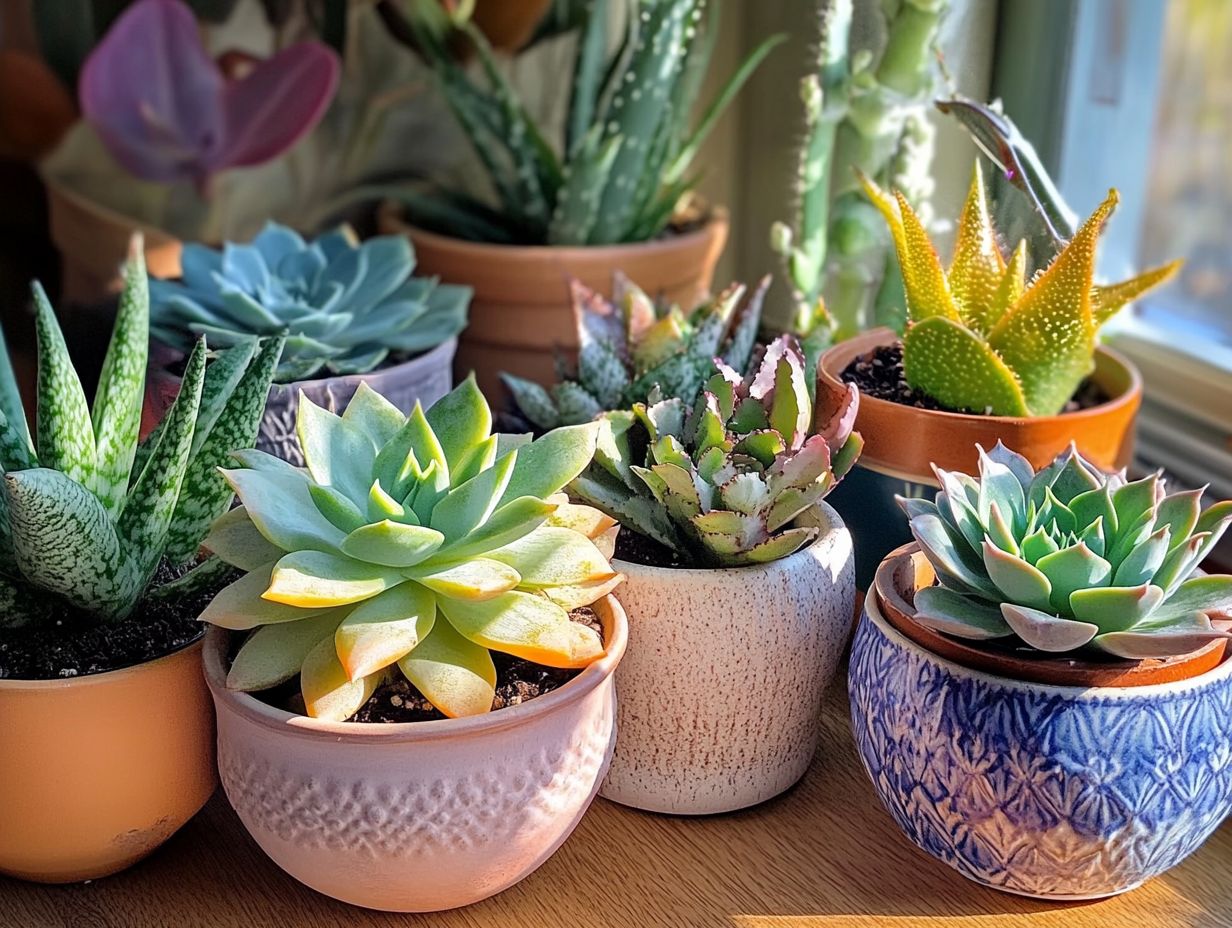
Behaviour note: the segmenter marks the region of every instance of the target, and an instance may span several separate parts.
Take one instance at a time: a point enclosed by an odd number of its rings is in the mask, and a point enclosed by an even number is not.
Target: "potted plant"
[[[627,576],[620,595],[631,625],[631,643],[617,681],[620,736],[602,796],[641,809],[682,814],[703,814],[743,808],[778,794],[800,779],[816,751],[822,693],[832,677],[851,631],[854,594],[851,538],[839,517],[821,499],[850,468],[860,449],[860,437],[851,431],[858,395],[852,387],[847,408],[815,433],[803,356],[795,339],[785,335],[768,346],[753,373],[745,379],[722,362],[694,403],[673,396],[605,415],[593,465],[572,484],[573,494],[622,522],[614,567]],[[790,700],[767,701],[766,692],[792,693]]]
[[[818,406],[823,416],[842,401],[851,382],[863,392],[857,426],[867,439],[860,467],[835,501],[841,512],[860,513],[857,554],[859,582],[864,589],[884,554],[907,539],[905,526],[894,508],[893,495],[927,496],[937,489],[929,464],[952,470],[973,467],[976,444],[1009,443],[1035,467],[1043,466],[1073,441],[1096,466],[1115,469],[1130,462],[1135,415],[1141,400],[1140,376],[1125,359],[1096,343],[1099,327],[1128,302],[1174,274],[1176,262],[1115,285],[1097,287],[1093,280],[1097,239],[1118,200],[1114,190],[1041,273],[1026,277],[1026,246],[1021,242],[1010,256],[1003,255],[991,224],[978,162],[968,198],[960,218],[953,261],[945,270],[918,219],[902,194],[892,198],[866,178],[864,188],[890,225],[903,273],[909,321],[902,339],[889,329],[873,330],[825,351],[818,374]]]
[[[206,547],[248,573],[218,594],[200,618],[217,626],[206,639],[206,676],[218,710],[219,769],[227,796],[252,836],[280,867],[316,890],[357,905],[396,911],[432,911],[472,903],[514,884],[538,867],[568,836],[595,795],[611,754],[616,729],[612,675],[626,644],[625,613],[609,594],[621,579],[595,541],[609,547],[613,521],[558,494],[592,457],[596,424],[559,429],[540,438],[489,434],[492,416],[472,377],[425,412],[418,403],[409,417],[363,383],[341,418],[301,396],[297,419],[307,467],[298,468],[258,451],[239,453],[239,468],[223,472],[244,504],[217,522]]]
[[[286,343],[262,421],[256,447],[300,465],[304,460],[295,433],[299,395],[306,395],[318,405],[342,412],[362,381],[369,383],[405,412],[419,400],[430,405],[450,391],[456,336],[465,326],[470,290],[414,276],[415,256],[403,236],[376,237],[359,245],[350,229],[343,226],[308,243],[292,230],[272,222],[248,244],[226,244],[222,251],[195,244],[184,246],[183,277],[177,281],[151,281],[152,333],[173,352],[160,352],[150,382],[148,409],[155,418],[169,403],[179,384],[179,377],[166,367],[179,361],[197,337],[205,333],[213,344],[225,346],[260,336],[286,334]]]
[[[439,77],[440,87],[481,160],[500,204],[497,208],[458,191],[408,197],[411,226],[401,218],[399,205],[387,205],[382,214],[385,231],[401,230],[412,237],[425,271],[475,288],[474,325],[460,344],[459,364],[480,371],[482,388],[491,395],[500,388],[494,372],[501,370],[547,385],[553,381],[555,350],[577,348],[569,312],[568,277],[597,290],[606,288],[619,268],[649,292],[689,306],[707,291],[727,234],[727,219],[719,209],[680,209],[696,178],[688,172],[698,147],[726,105],[780,37],[763,42],[738,69],[694,128],[688,123],[715,36],[703,0],[677,0],[649,5],[630,0],[601,0],[582,10],[564,138],[557,143],[529,115],[482,35],[470,22],[444,16],[435,0],[417,0],[404,24]],[[458,38],[470,42],[478,57],[483,77],[472,77],[449,52]],[[624,17],[621,51],[608,55],[609,31],[616,13]]]
[[[1200,514],[1198,491],[1166,495],[1158,474],[1128,483],[1122,474],[1107,475],[1071,448],[1037,473],[1024,457],[999,446],[980,457],[979,478],[938,469],[943,488],[935,502],[902,498],[917,544],[898,549],[880,565],[852,646],[849,685],[855,743],[879,798],[912,842],[977,882],[1011,892],[1047,899],[1089,899],[1123,892],[1181,862],[1225,819],[1232,790],[1232,766],[1226,758],[1232,703],[1232,663],[1226,656],[1227,610],[1232,609],[1232,576],[1194,576],[1195,567],[1232,521],[1232,502],[1223,502]]]
[[[203,598],[222,585],[228,568],[216,559],[199,560],[199,545],[214,517],[226,511],[233,494],[215,470],[230,449],[252,443],[281,341],[233,347],[207,366],[204,342],[193,347],[181,390],[153,438],[137,444],[148,337],[146,276],[138,240],[128,265],[117,323],[92,411],[86,401],[53,312],[38,284],[34,287],[39,349],[37,432],[31,437],[6,352],[0,351],[0,461],[5,475],[0,510],[0,796],[0,872],[29,879],[62,882],[97,878],[124,869],[159,846],[201,807],[215,788],[212,714],[200,670],[201,634],[195,620]]]
[[[679,305],[654,300],[619,271],[614,275],[612,301],[575,279],[569,282],[578,348],[574,376],[562,378],[547,389],[534,381],[504,373],[500,376],[510,394],[517,416],[539,431],[591,421],[602,412],[633,407],[633,403],[646,403],[655,387],[670,396],[695,398],[713,371],[713,358],[719,355],[730,368],[744,373],[753,354],[769,277],[765,278],[746,302],[746,286],[737,283],[685,313]],[[568,362],[561,359],[560,368],[568,370]]]

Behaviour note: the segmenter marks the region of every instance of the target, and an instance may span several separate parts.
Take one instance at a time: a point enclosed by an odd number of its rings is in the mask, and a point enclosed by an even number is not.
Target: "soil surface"
[[[845,382],[856,384],[862,394],[903,405],[930,410],[985,415],[983,410],[954,409],[945,406],[907,383],[903,367],[903,349],[900,341],[890,345],[880,346],[870,353],[853,360],[842,372],[841,379]],[[1090,379],[1084,381],[1062,411],[1066,413],[1088,409],[1102,404],[1111,399]]]
[[[47,680],[91,675],[138,665],[166,655],[191,643],[204,634],[204,626],[197,618],[213,596],[231,578],[224,578],[216,587],[192,598],[173,597],[166,601],[150,599],[139,605],[132,616],[120,623],[100,624],[77,608],[62,601],[56,603],[49,623],[23,628],[0,630],[0,679]],[[189,567],[171,568],[164,564],[159,568],[151,589],[184,574]]]
[[[617,536],[614,555],[618,559],[646,566],[673,569],[704,569],[704,565],[693,564],[678,552],[638,533],[621,529]]]

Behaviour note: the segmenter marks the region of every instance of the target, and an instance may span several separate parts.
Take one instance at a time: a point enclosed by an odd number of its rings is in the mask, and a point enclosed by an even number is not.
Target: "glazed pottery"
[[[504,393],[498,375],[502,371],[550,385],[556,381],[557,355],[571,358],[577,351],[577,338],[568,280],[573,277],[595,290],[610,294],[614,272],[620,270],[651,296],[660,296],[689,308],[709,292],[715,266],[725,244],[729,226],[725,214],[718,213],[698,230],[642,243],[586,247],[498,245],[455,239],[415,228],[402,221],[397,205],[387,204],[380,211],[380,232],[408,234],[415,248],[418,273],[438,276],[445,282],[473,286],[468,328],[461,336],[456,369],[459,378],[475,370],[480,387],[493,403]]]
[[[127,868],[157,848],[202,807],[215,788],[213,712],[201,673],[201,641],[149,663],[106,673],[45,681],[0,679],[0,873],[37,881],[60,883],[100,878]]]
[[[1226,817],[1232,801],[1232,660],[1194,676],[1152,685],[1060,685],[1025,681],[976,670],[937,655],[898,631],[887,621],[875,588],[869,591],[852,649],[848,676],[852,724],[857,749],[879,799],[912,842],[974,881],[1001,890],[1044,899],[1082,900],[1122,893],[1176,865],[1197,848]]]
[[[457,338],[451,338],[436,347],[405,362],[381,368],[365,374],[341,375],[271,386],[255,447],[299,466],[305,464],[296,433],[296,419],[301,391],[314,403],[336,413],[342,413],[361,383],[365,382],[404,412],[411,413],[417,399],[426,410],[452,388],[452,360],[457,347]],[[167,364],[177,356],[162,348],[148,371],[142,429],[144,434],[152,430],[173,402],[180,388],[180,378],[167,369]]]
[[[911,540],[906,521],[893,496],[933,498],[938,488],[931,466],[971,474],[978,468],[977,443],[990,450],[999,441],[1026,457],[1035,469],[1043,468],[1074,441],[1086,460],[1111,471],[1128,465],[1132,458],[1135,420],[1142,396],[1141,376],[1126,358],[1102,346],[1097,351],[1092,379],[1110,399],[1096,407],[1058,415],[1026,418],[975,415],[926,410],[861,394],[855,427],[866,442],[858,463],[828,498],[837,511],[859,529],[856,533],[857,586],[866,590],[878,565],[888,552]],[[826,351],[819,363],[816,410],[817,422],[826,421],[846,394],[841,372],[854,360],[898,339],[888,327],[863,333]]]
[[[568,837],[593,799],[611,756],[615,733],[613,672],[625,649],[627,626],[622,607],[610,596],[594,605],[603,624],[608,653],[559,689],[518,706],[470,718],[399,724],[335,723],[291,714],[224,687],[228,632],[215,628],[208,632],[205,658],[206,676],[217,707],[219,769],[226,794],[247,830],[277,865],[313,889],[351,904],[390,911],[427,912],[471,904],[513,885],[539,867]]]
[[[823,502],[799,521],[822,527],[816,542],[789,557],[766,564],[727,569],[671,569],[613,560],[614,567],[627,576],[619,591],[630,622],[630,645],[617,677],[619,736],[612,765],[601,792],[602,797],[647,811],[681,814],[705,814],[736,810],[767,800],[792,786],[806,771],[817,748],[822,697],[835,672],[851,630],[854,599],[852,540],[839,515]]]

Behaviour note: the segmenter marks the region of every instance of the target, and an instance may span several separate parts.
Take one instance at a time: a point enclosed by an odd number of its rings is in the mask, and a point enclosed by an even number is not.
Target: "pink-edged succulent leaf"
[[[1232,637],[1228,632],[1213,626],[1209,617],[1201,612],[1157,624],[1149,622],[1144,625],[1125,631],[1097,635],[1091,643],[1096,648],[1118,657],[1135,660],[1152,659],[1162,659],[1196,650],[1216,639]]]
[[[1148,619],[1163,600],[1164,592],[1160,587],[1148,584],[1130,587],[1097,587],[1075,591],[1070,598],[1071,609],[1076,619],[1097,625],[1102,633],[1125,631]]]
[[[824,420],[817,423],[816,433],[822,437],[833,450],[842,447],[852,433],[857,418],[859,403],[859,390],[857,386],[849,383],[843,396]]]
[[[1005,620],[999,607],[986,600],[964,595],[941,586],[920,588],[915,594],[916,622],[937,631],[965,639],[982,640],[1009,637],[1013,631]]]
[[[1043,651],[1060,653],[1074,650],[1090,642],[1099,632],[1099,627],[1091,623],[1064,618],[1036,609],[1005,603],[1001,607],[1003,617],[1018,637],[1032,647]]]

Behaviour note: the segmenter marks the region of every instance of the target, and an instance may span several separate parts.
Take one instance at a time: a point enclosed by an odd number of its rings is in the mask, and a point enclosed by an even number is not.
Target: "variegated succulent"
[[[54,594],[101,622],[128,617],[143,597],[193,589],[219,575],[217,560],[207,560],[179,579],[152,592],[147,587],[163,559],[177,566],[194,560],[212,521],[229,507],[233,494],[216,470],[231,450],[253,443],[282,342],[271,338],[258,351],[255,338],[234,346],[207,365],[205,339],[196,342],[188,359],[180,391],[162,423],[143,443],[138,443],[149,335],[147,278],[139,238],[130,251],[116,324],[91,411],[68,353],[55,314],[39,284],[33,285],[39,357],[36,435],[31,439],[7,352],[0,351],[0,462],[5,476],[0,502],[0,624],[14,626],[53,618],[56,612],[43,590]]]
[[[1212,626],[1211,616],[1232,609],[1232,576],[1190,576],[1232,522],[1232,502],[1222,502],[1200,512],[1201,490],[1165,495],[1164,480],[1156,473],[1131,483],[1122,473],[1106,475],[1082,458],[1072,446],[1037,474],[1022,457],[999,444],[989,454],[980,449],[980,478],[936,469],[941,488],[935,502],[898,498],[910,519],[912,532],[941,583],[915,592],[916,620],[929,627],[961,638],[1018,640],[1043,652],[1067,652],[1082,648],[1127,659],[1163,658],[1187,652],[1227,633]]]
[[[534,382],[506,374],[501,375],[520,413],[541,430],[590,421],[602,412],[645,403],[656,386],[664,394],[692,401],[713,371],[712,360],[718,354],[728,366],[742,373],[747,369],[760,323],[762,305],[770,280],[766,277],[746,303],[744,285],[736,283],[686,314],[679,306],[654,301],[619,271],[615,274],[612,302],[575,279],[570,284],[579,342],[577,378],[561,380],[548,391]]]
[[[539,438],[490,434],[492,416],[472,376],[425,412],[418,404],[409,417],[364,384],[340,417],[300,397],[298,428],[307,466],[300,469],[256,450],[236,454],[241,467],[223,472],[243,503],[217,523],[205,546],[248,574],[219,592],[201,619],[236,630],[257,629],[244,641],[229,671],[227,686],[246,692],[264,689],[299,677],[306,710],[313,717],[344,721],[358,711],[395,666],[438,710],[451,717],[485,713],[492,707],[496,675],[490,648],[549,666],[577,669],[605,653],[598,634],[569,618],[569,611],[605,596],[621,581],[596,539],[610,551],[611,519],[587,507],[570,504],[559,491],[592,460],[597,424],[561,428]]]
[[[151,280],[153,334],[170,346],[188,351],[196,337],[205,334],[213,347],[224,348],[257,336],[286,335],[286,345],[274,380],[285,383],[321,375],[366,373],[394,354],[408,355],[425,351],[458,334],[465,326],[471,289],[412,276],[415,265],[413,250],[404,236],[380,236],[359,244],[349,227],[342,226],[308,243],[293,230],[272,222],[248,244],[227,243],[219,250],[196,244],[184,245],[181,281]]]
[[[1010,416],[1043,416],[1058,414],[1092,370],[1098,329],[1124,305],[1170,277],[1180,265],[1177,261],[1111,286],[1096,286],[1093,281],[1097,240],[1119,197],[1114,189],[1043,272],[1026,281],[1026,244],[1021,241],[1008,260],[1002,253],[989,214],[978,162],[967,200],[959,221],[954,257],[948,271],[943,268],[922,224],[901,192],[891,197],[865,177],[864,189],[890,225],[902,271],[909,321],[904,340],[904,368],[908,383],[951,409]]]
[[[615,411],[602,418],[594,464],[571,485],[575,495],[619,520],[623,526],[677,552],[686,562],[706,566],[729,566],[766,562],[789,555],[816,538],[818,528],[793,522],[821,498],[848,472],[863,446],[859,434],[852,432],[859,398],[854,384],[834,416],[816,434],[803,353],[794,337],[786,334],[768,345],[754,372],[745,378],[719,360],[714,361],[717,370],[694,403],[654,395],[648,404],[636,404],[632,411]]]

